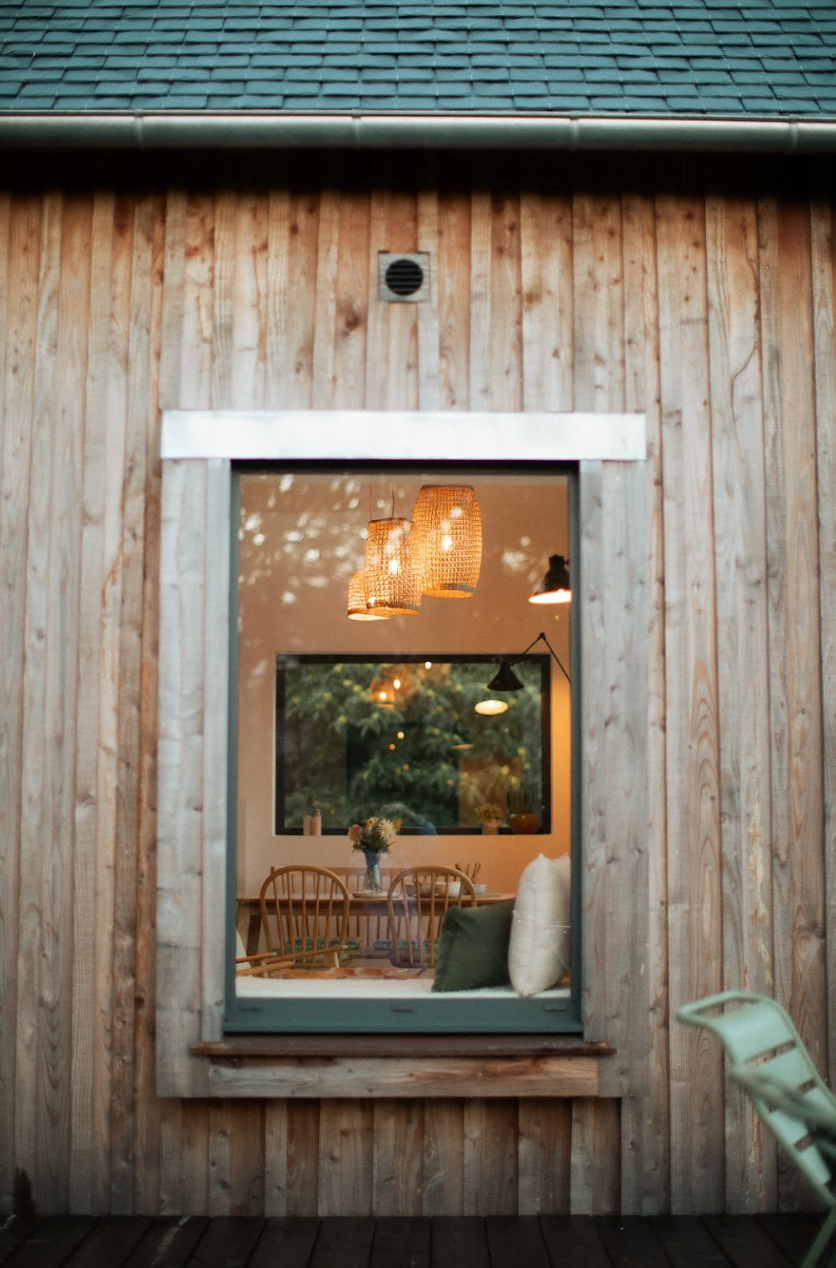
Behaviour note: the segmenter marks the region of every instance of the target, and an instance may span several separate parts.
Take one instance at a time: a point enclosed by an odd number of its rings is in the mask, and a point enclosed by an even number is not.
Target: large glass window
[[[444,907],[495,909],[495,925],[512,906],[524,868],[540,855],[568,862],[572,851],[572,604],[529,602],[554,556],[572,557],[573,473],[540,465],[536,472],[507,474],[488,466],[472,470],[238,470],[235,477],[238,563],[233,605],[237,606],[234,854],[230,861],[239,942],[238,971],[227,1007],[227,1029],[331,1030],[537,1031],[579,1027],[578,979],[565,978],[540,994],[523,999],[508,985],[438,992],[436,951]],[[460,498],[439,496],[438,525],[420,509],[427,490],[470,487],[477,512],[468,545],[459,521],[475,513]],[[446,583],[431,572],[431,550],[470,555]],[[265,909],[258,899],[273,869],[305,869],[268,887]],[[401,924],[387,899],[397,876],[417,870],[400,881]],[[376,557],[366,542],[382,523],[386,535]],[[364,849],[382,820],[381,851]],[[326,881],[318,868],[342,882],[333,896]],[[358,574],[365,574],[366,592],[358,599]],[[348,926],[338,927],[346,894]],[[367,580],[378,564],[389,577]]]

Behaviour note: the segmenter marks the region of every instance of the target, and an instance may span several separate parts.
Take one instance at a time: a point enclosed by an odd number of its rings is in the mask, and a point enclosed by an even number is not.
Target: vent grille
[[[429,253],[397,254],[381,252],[379,258],[379,298],[386,302],[421,302],[429,298]]]

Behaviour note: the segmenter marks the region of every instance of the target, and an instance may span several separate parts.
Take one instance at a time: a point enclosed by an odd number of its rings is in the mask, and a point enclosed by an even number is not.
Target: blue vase
[[[375,850],[365,850],[364,855],[366,866],[366,870],[362,888],[363,892],[374,893],[382,893],[383,889],[380,880],[380,873],[379,866],[380,852]]]

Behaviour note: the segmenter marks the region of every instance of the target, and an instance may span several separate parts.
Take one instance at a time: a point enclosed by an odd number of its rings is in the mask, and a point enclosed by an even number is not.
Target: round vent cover
[[[413,259],[403,257],[390,263],[385,272],[385,280],[388,287],[393,293],[399,296],[409,296],[415,294],[423,284],[424,274],[420,264]]]
[[[379,252],[379,297],[381,301],[391,303],[414,303],[426,301],[430,298],[430,256],[428,252],[406,253]]]

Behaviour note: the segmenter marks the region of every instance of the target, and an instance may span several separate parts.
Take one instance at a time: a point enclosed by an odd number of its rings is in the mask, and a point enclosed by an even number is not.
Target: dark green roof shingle
[[[730,6],[726,0],[677,0],[669,5],[629,0],[559,5],[528,0],[405,3],[347,0],[297,0],[263,4],[178,0],[63,0],[55,5],[0,1],[0,110],[86,111],[256,110],[261,111],[551,111],[815,118],[836,116],[836,1],[774,0]]]

